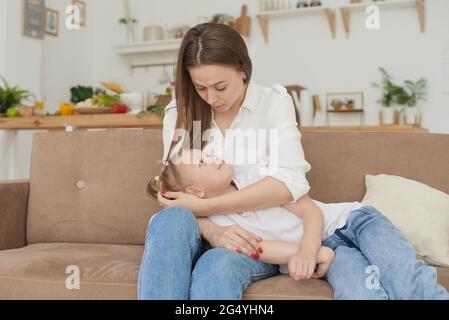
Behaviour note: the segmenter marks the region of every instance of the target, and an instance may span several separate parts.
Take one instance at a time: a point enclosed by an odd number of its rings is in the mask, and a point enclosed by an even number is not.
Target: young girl
[[[281,265],[280,272],[285,273],[289,271],[293,278],[297,278],[296,270],[301,267],[307,268],[312,278],[320,278],[324,276],[333,258],[334,254],[332,250],[326,247],[321,247],[312,260],[316,261],[317,266],[316,271],[314,263],[304,266],[298,266],[292,261],[287,269],[291,257],[298,253],[299,243],[303,233],[303,224],[301,219],[305,208],[303,202],[299,201],[297,203],[286,206],[224,215],[214,215],[209,217],[212,221],[221,226],[228,226],[236,224],[264,239],[259,243],[261,247],[258,255],[252,254],[251,256],[266,263]],[[157,200],[157,193],[162,190],[183,191],[201,198],[211,197],[234,192],[263,178],[257,170],[239,174],[233,179],[234,175],[233,167],[215,158],[207,156],[203,151],[191,149],[182,153],[178,161],[169,161],[161,176],[155,178],[148,184],[148,193]],[[237,242],[235,247],[230,246],[227,248],[238,253],[242,253]],[[328,228],[330,219],[326,220]]]
[[[436,282],[435,269],[416,259],[414,249],[396,228],[373,207],[364,207],[358,202],[350,203],[326,204],[314,201],[324,213],[324,231],[322,235],[325,244],[340,252],[357,250],[361,257],[356,262],[343,253],[342,257],[347,260],[347,270],[336,268],[328,278],[332,284],[341,283],[331,278],[350,275],[351,269],[361,263],[372,262],[366,265],[366,279],[360,279],[356,276],[342,288],[336,288],[338,293],[349,292],[364,285],[366,291],[372,292],[372,299],[449,299],[449,295],[445,288]],[[234,171],[232,167],[220,160],[207,156],[203,151],[191,149],[182,153],[177,161],[168,161],[160,176],[153,179],[148,186],[148,193],[157,200],[157,193],[162,190],[181,191],[201,198],[234,192],[263,178],[258,170],[250,170],[243,174],[237,174],[234,178]],[[236,224],[263,237],[264,241],[260,243],[263,250],[260,255],[260,260],[266,263],[281,265],[280,272],[287,273],[287,262],[289,274],[293,275],[299,266],[294,264],[294,256],[298,254],[298,245],[301,240],[303,227],[301,219],[308,207],[299,202],[281,207],[231,214],[210,216],[209,218],[219,225],[224,226]],[[315,257],[318,267],[312,278],[324,277],[334,257],[334,252],[326,247],[321,247]],[[406,275],[394,272],[401,269]],[[162,191],[166,196],[170,197],[170,192]],[[362,231],[362,228],[371,229],[371,232]],[[368,245],[368,241],[378,245]],[[375,233],[377,238],[370,237]],[[346,298],[342,295],[335,298]]]

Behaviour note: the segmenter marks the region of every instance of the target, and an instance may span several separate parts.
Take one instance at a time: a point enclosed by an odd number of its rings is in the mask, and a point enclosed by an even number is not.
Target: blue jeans
[[[449,299],[449,295],[446,289],[437,283],[436,269],[417,259],[415,250],[398,229],[395,228],[389,220],[373,207],[365,206],[351,213],[345,226],[323,241],[323,245],[335,249],[335,258],[328,271],[326,277],[334,291],[335,299]]]
[[[187,210],[175,207],[162,210],[153,218],[149,224],[146,236],[145,247],[138,282],[138,299],[165,300],[205,300],[209,299],[222,300],[241,300],[244,290],[253,282],[278,274],[278,266],[267,264],[223,248],[211,248],[206,241],[201,238],[196,218]]]

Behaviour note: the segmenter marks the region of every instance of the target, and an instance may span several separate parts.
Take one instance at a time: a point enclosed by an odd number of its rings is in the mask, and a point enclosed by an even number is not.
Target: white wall
[[[337,38],[332,40],[326,18],[322,15],[315,15],[279,20],[270,21],[270,41],[268,45],[264,43],[258,23],[254,15],[259,9],[259,0],[235,1],[198,0],[194,1],[161,0],[131,0],[133,14],[139,21],[139,31],[146,24],[187,23],[194,25],[200,16],[210,16],[221,11],[238,17],[242,3],[249,4],[249,12],[253,19],[250,46],[255,70],[254,79],[262,85],[270,85],[274,83],[291,84],[300,84],[309,88],[312,92],[320,95],[322,105],[324,106],[327,92],[363,91],[365,94],[366,124],[378,125],[379,102],[380,92],[371,87],[371,82],[380,80],[379,66],[383,66],[400,81],[407,79],[415,80],[423,76],[429,80],[429,100],[420,106],[423,114],[423,126],[434,132],[449,133],[449,96],[442,93],[442,52],[445,41],[449,39],[449,0],[427,0],[427,33],[420,33],[416,9],[387,10],[381,12],[381,30],[372,31],[365,29],[365,13],[354,13],[351,18],[352,32],[349,40],[345,37],[340,14],[337,12]],[[122,0],[96,0],[95,12],[109,12],[109,15],[97,15],[94,45],[94,80],[113,79],[122,80],[132,90],[163,90],[157,82],[162,73],[162,68],[153,68],[147,71],[137,69],[131,77],[122,61],[112,53],[110,46],[125,42],[125,30],[116,23],[122,14]],[[326,3],[337,4],[350,2],[343,0],[333,0]],[[340,124],[346,121],[333,118],[333,124]],[[137,38],[142,37],[140,31]]]
[[[56,111],[61,103],[70,101],[70,88],[79,84],[86,85],[91,85],[93,72],[93,45],[94,26],[95,16],[92,7],[93,1],[87,1],[87,14],[88,20],[85,26],[78,30],[70,30],[65,27],[65,23],[67,16],[64,11],[67,5],[71,4],[71,0],[46,0],[46,6],[59,11],[60,15],[60,28],[58,37],[46,36],[43,45],[44,58],[43,62],[44,66],[42,80],[43,94],[46,96],[48,109]]]
[[[6,4],[6,0],[0,0],[0,75],[3,75],[5,70],[6,51],[6,47],[4,44],[6,40],[6,11],[7,13]]]
[[[141,40],[143,26],[149,24],[196,24],[202,16],[210,17],[216,13],[226,13],[237,17],[240,13],[240,6],[244,3],[249,4],[249,14],[253,18],[251,38],[249,48],[254,62],[254,78],[260,85],[283,84],[301,84],[320,96],[323,107],[326,93],[340,91],[363,91],[365,95],[366,124],[377,124],[379,105],[376,101],[381,93],[371,87],[371,82],[381,80],[377,66],[383,66],[401,81],[405,79],[415,80],[423,75],[429,80],[430,88],[428,102],[422,104],[423,126],[434,132],[449,133],[449,95],[443,94],[442,79],[442,53],[444,44],[449,40],[449,0],[427,0],[427,33],[420,33],[416,10],[412,9],[383,11],[381,15],[381,30],[371,31],[364,28],[364,13],[352,14],[352,33],[349,39],[345,38],[340,14],[337,12],[337,39],[331,38],[326,18],[321,15],[270,21],[270,43],[265,45],[258,23],[254,15],[259,9],[259,0],[233,1],[203,0],[188,1],[170,0],[131,0],[133,15],[139,20],[137,38]],[[69,87],[79,84],[98,86],[101,80],[120,80],[131,90],[140,90],[160,92],[165,88],[158,83],[163,68],[152,68],[147,71],[138,69],[131,75],[120,57],[113,52],[112,46],[126,42],[125,28],[116,22],[124,15],[122,0],[87,0],[87,26],[78,31],[70,31],[65,28],[65,6],[70,4],[72,0],[46,0],[46,6],[60,11],[60,35],[56,38],[47,35],[43,41],[22,36],[22,1],[0,0],[0,74],[5,74],[12,85],[18,85],[35,93],[43,92],[47,99],[47,109],[55,112],[61,102],[69,100]],[[9,163],[0,157],[0,179],[7,177],[28,178],[32,132],[19,132],[15,172],[8,172]],[[345,3],[349,0],[329,0],[333,3]],[[0,131],[0,149],[3,143],[3,137]],[[333,123],[346,123],[345,119]]]
[[[93,19],[89,19],[86,26],[76,31],[70,31],[65,28],[65,7],[71,4],[71,0],[46,0],[46,7],[58,10],[60,15],[59,37],[46,36],[43,40],[24,37],[22,26],[22,1],[0,0],[0,52],[0,73],[6,77],[11,85],[17,85],[34,93],[46,97],[46,109],[52,112],[56,111],[61,103],[70,100],[70,87],[80,84],[90,84],[92,80],[92,67]],[[32,137],[35,131],[20,131],[14,138],[14,149],[8,151],[13,153],[13,158],[0,154],[0,179],[12,178],[20,179],[29,177]],[[0,131],[0,153],[5,144],[6,135]],[[92,4],[87,0],[88,6]]]

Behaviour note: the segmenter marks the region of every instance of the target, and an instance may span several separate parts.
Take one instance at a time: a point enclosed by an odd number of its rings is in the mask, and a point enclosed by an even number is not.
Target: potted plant
[[[31,94],[26,90],[19,89],[18,86],[10,87],[6,79],[0,76],[3,83],[3,86],[0,85],[0,114],[4,116],[6,113],[10,116],[17,116],[18,112],[16,108],[23,100],[31,96]]]
[[[383,68],[378,68],[382,74],[382,80],[380,84],[374,83],[371,85],[382,90],[382,98],[378,102],[382,104],[383,107],[381,112],[382,114],[382,122],[387,125],[395,123],[395,113],[402,111],[403,106],[407,104],[409,98],[406,90],[402,87],[395,84],[391,75]]]
[[[134,18],[130,17],[124,17],[126,18],[122,18],[119,20],[119,24],[122,24],[126,26],[127,30],[128,43],[132,43],[135,41],[134,36],[134,24],[138,22],[138,20]]]
[[[417,104],[421,101],[426,101],[427,92],[427,79],[422,78],[417,81],[413,82],[409,80],[404,81],[404,86],[408,96],[407,103],[407,107],[405,113],[405,124],[418,124],[419,113],[418,111]]]

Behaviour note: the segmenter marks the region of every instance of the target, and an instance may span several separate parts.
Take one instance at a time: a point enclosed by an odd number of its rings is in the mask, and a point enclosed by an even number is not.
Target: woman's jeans
[[[196,218],[186,209],[174,207],[162,210],[150,221],[146,236],[144,253],[138,281],[138,299],[167,300],[204,300],[208,299],[223,300],[241,300],[243,291],[253,282],[278,274],[278,266],[267,264],[244,255],[222,248],[212,248],[201,238]]]
[[[398,229],[395,228],[389,220],[373,207],[365,206],[351,213],[345,226],[338,230],[324,241],[323,245],[335,249],[335,257],[327,273],[326,277],[333,289],[336,299],[449,299],[449,295],[446,289],[437,283],[436,269],[417,259],[415,250]]]

